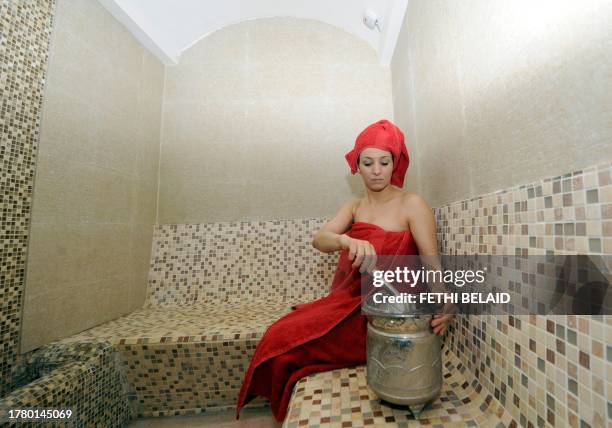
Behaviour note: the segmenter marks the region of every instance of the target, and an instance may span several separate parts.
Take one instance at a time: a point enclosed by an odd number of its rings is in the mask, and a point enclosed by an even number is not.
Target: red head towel
[[[358,158],[361,151],[368,147],[373,147],[391,152],[393,156],[393,171],[391,179],[391,184],[399,187],[403,187],[404,178],[409,164],[409,155],[404,140],[404,135],[398,127],[386,119],[382,119],[370,125],[361,132],[356,139],[354,148],[344,156],[347,161],[353,175],[358,171]]]

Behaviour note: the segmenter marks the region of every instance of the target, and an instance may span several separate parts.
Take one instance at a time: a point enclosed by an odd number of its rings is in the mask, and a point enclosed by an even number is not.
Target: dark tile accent
[[[599,201],[598,198],[598,189],[591,189],[586,191],[586,199],[587,203],[596,203]]]

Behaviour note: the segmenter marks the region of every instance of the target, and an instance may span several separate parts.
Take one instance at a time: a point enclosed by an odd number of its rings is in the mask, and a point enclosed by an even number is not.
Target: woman
[[[236,408],[237,420],[243,406],[258,394],[267,397],[276,420],[283,421],[294,384],[302,377],[312,373],[365,364],[366,319],[361,313],[361,273],[371,270],[376,262],[376,255],[437,255],[436,227],[432,212],[425,200],[414,193],[404,192],[393,186],[402,187],[409,160],[403,133],[393,123],[383,119],[369,126],[358,135],[354,148],[345,157],[353,174],[360,172],[367,192],[366,197],[346,202],[331,220],[316,233],[311,244],[322,252],[341,251],[329,296],[314,301],[294,306],[295,310],[279,319],[268,328],[258,345],[244,379]],[[435,314],[431,323],[434,333],[443,335],[453,315]]]

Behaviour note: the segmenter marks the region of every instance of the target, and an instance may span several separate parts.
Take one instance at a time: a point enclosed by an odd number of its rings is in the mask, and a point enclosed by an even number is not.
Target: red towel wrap
[[[293,387],[300,378],[313,373],[364,364],[366,360],[365,342],[366,338],[366,319],[361,313],[361,277],[358,269],[353,269],[346,250],[341,252],[329,295],[315,301],[297,305],[296,309],[277,320],[268,328],[258,344],[243,381],[236,408],[236,419],[239,418],[241,408],[257,395],[268,397],[275,420],[281,421],[285,418]],[[370,241],[379,255],[413,255],[419,253],[410,231],[387,231],[371,223],[355,222],[347,233],[351,237]]]

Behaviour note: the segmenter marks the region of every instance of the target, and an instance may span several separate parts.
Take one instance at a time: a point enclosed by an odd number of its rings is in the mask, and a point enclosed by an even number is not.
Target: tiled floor
[[[246,407],[241,410],[241,415],[239,420],[235,420],[235,412],[231,410],[220,412],[212,412],[204,415],[190,416],[180,416],[157,418],[143,418],[132,422],[128,427],[133,428],[184,428],[207,427],[232,428],[280,428],[282,424],[274,420],[269,407],[261,408],[250,408]]]

